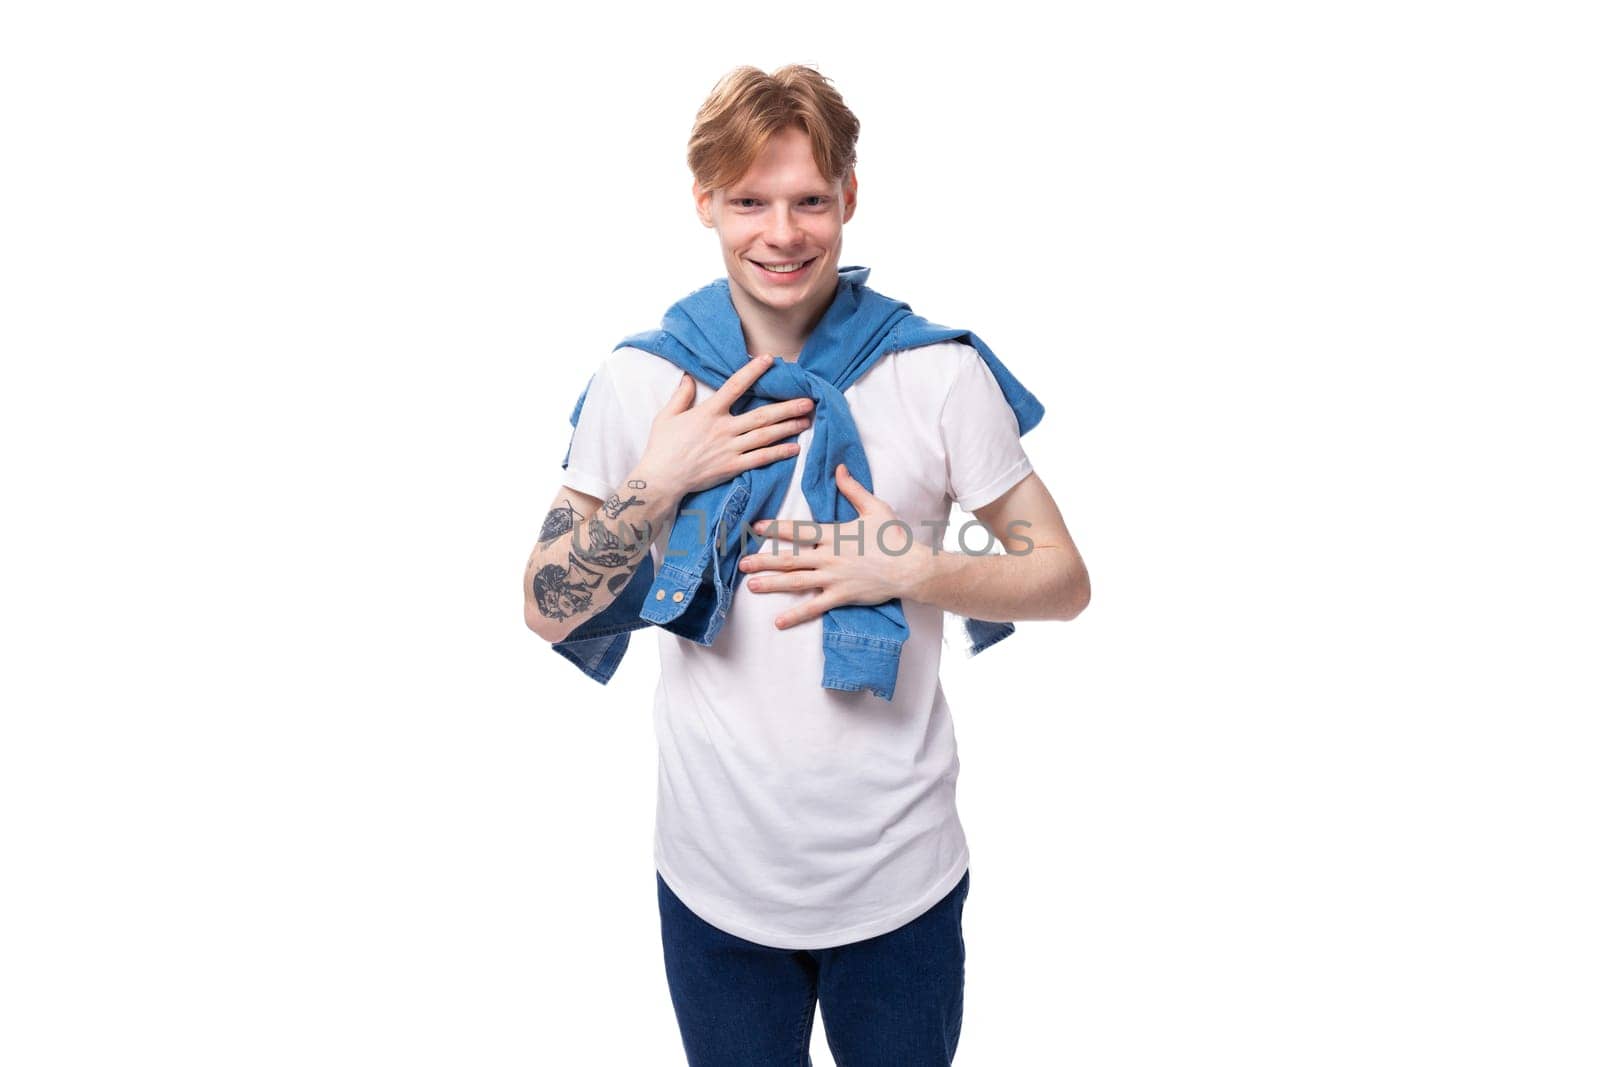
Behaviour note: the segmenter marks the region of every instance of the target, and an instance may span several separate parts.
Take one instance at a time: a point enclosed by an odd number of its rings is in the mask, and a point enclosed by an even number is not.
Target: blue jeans
[[[669,989],[690,1067],[813,1067],[809,1051],[815,1010],[820,1000],[827,1043],[839,1067],[946,1067],[953,1062],[962,1021],[965,951],[961,923],[970,881],[970,870],[946,896],[921,916],[895,930],[842,946],[810,950],[779,949],[751,942],[716,928],[691,912],[656,874],[662,938]]]

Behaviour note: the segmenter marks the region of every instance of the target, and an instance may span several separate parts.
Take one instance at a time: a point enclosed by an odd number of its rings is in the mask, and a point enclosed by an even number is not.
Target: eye
[[[818,195],[814,195],[805,199],[809,201],[815,201],[819,202],[814,206],[822,206],[826,204],[829,198]]]
[[[745,198],[735,198],[729,202],[736,206],[741,206],[747,204],[752,204],[756,203],[756,199],[747,197]]]

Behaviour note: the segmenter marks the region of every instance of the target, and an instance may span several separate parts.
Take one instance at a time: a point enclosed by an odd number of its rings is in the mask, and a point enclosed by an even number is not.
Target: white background
[[[1599,1056],[1595,566],[1596,36],[1573,4],[1106,4],[1042,12],[1013,5],[759,5],[540,12],[531,5],[322,3],[9,4],[0,23],[0,430],[4,446],[4,733],[0,740],[0,1058],[9,1064],[682,1064],[662,963],[652,861],[654,640],[641,639],[610,687],[587,680],[522,626],[518,581],[558,475],[576,394],[613,344],[722,271],[714,237],[692,214],[684,145],[699,101],[731,66],[815,63],[861,118],[859,206],[843,257],[933,321],[977,330],[1048,409],[1025,444],[1089,562],[1095,602],[1078,621],[1025,623],[1007,644],[944,670],[963,758],[960,802],[973,853],[962,1063],[1119,1065],[1594,1064]]]

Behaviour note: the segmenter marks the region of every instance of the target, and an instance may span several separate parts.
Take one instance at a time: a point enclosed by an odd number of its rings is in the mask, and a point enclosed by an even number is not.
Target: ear
[[[843,192],[845,203],[845,211],[843,217],[843,222],[848,222],[852,217],[856,207],[857,197],[857,180],[855,170],[853,167],[843,183]]]
[[[715,193],[702,189],[697,180],[692,182],[691,191],[695,202],[697,215],[704,226],[708,228],[715,228],[715,221],[711,211]]]

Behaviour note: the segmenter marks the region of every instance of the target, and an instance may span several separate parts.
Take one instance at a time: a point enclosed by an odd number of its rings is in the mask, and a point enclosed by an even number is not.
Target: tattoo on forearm
[[[605,525],[597,515],[590,519],[587,525],[587,544],[580,544],[575,534],[574,541],[574,550],[579,557],[591,565],[604,568],[626,567],[640,556],[645,545],[642,539],[637,537],[627,540]]]
[[[592,604],[593,589],[601,583],[602,575],[586,566],[569,551],[567,567],[552,563],[540,569],[533,579],[532,588],[535,601],[541,614],[554,619],[564,619],[586,612]]]
[[[601,511],[585,520],[567,499],[549,511],[542,524],[535,553],[566,535],[570,535],[566,565],[546,564],[530,577],[530,593],[541,614],[552,619],[566,619],[586,613],[593,608],[594,590],[604,581],[609,594],[619,595],[633,577],[636,563],[649,551],[652,524],[645,522],[643,528],[627,520],[613,530],[602,520],[602,514],[614,520],[630,507],[643,506],[647,501],[631,493],[625,501],[615,492],[601,505]],[[640,490],[648,488],[646,480],[630,479],[627,488]],[[601,573],[603,569],[627,568],[607,577]],[[534,560],[530,559],[528,570],[533,572]]]
[[[631,506],[644,504],[642,500],[634,495],[626,501],[621,501],[617,494],[612,494],[602,505],[602,509],[609,518],[617,518],[624,509]]]
[[[552,541],[573,529],[578,517],[576,511],[569,501],[563,501],[563,504],[552,509],[544,519],[538,541],[541,545]]]

